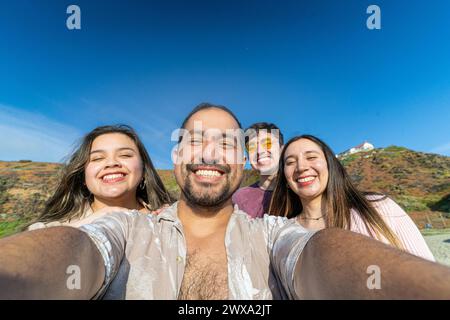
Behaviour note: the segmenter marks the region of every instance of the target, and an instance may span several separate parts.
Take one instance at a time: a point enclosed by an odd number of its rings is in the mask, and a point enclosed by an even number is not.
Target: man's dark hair
[[[210,109],[219,109],[224,111],[233,117],[234,119],[237,123],[240,129],[242,129],[242,126],[240,122],[236,116],[230,109],[226,107],[221,105],[217,105],[209,103],[201,103],[194,108],[183,121],[180,129],[184,129],[187,123],[192,116],[196,113],[203,110]]]
[[[202,103],[198,105],[187,115],[187,116],[182,123],[180,129],[185,129],[187,123],[192,116],[196,113],[203,110],[212,109],[219,109],[226,112],[227,113],[233,117],[233,118],[237,123],[240,129],[242,129],[242,126],[240,122],[236,116],[230,109],[226,107],[221,105],[217,105],[209,103]],[[178,143],[180,143],[183,138],[183,137],[182,133],[179,137]]]
[[[280,129],[275,124],[266,122],[259,122],[253,124],[249,127],[246,129],[246,133],[250,130],[256,131],[256,135],[257,133],[258,135],[261,130],[265,130],[267,133],[271,133],[272,130],[278,130],[278,137],[280,146],[284,145],[284,140],[283,135]],[[247,133],[245,136],[245,143],[247,144],[250,138]]]

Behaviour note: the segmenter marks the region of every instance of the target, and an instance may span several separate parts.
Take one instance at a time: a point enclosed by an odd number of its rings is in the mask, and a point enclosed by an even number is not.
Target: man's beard
[[[230,181],[227,179],[226,184],[222,186],[220,190],[213,194],[206,192],[205,193],[199,192],[195,192],[189,176],[186,180],[185,186],[182,191],[188,203],[194,206],[201,207],[210,208],[214,208],[221,207],[225,202],[231,198],[232,194]]]

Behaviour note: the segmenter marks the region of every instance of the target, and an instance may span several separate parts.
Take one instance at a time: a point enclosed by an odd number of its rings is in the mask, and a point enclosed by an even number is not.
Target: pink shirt
[[[387,198],[379,201],[371,201],[371,203],[381,216],[401,243],[405,251],[431,261],[436,261],[419,230],[415,224],[405,211],[396,203],[391,198]],[[352,209],[351,212],[351,225],[350,230],[370,237],[370,234],[356,210]],[[381,196],[371,195],[366,198],[370,200],[380,199]],[[380,241],[389,244],[389,242],[383,236]]]
[[[241,188],[234,193],[232,197],[233,203],[238,205],[239,209],[245,212],[253,218],[259,218],[269,211],[270,202],[273,191],[264,190],[259,187],[258,182],[250,186]]]

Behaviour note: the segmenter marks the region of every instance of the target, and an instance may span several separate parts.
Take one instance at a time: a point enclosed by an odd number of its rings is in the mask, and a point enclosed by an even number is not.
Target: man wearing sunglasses
[[[252,125],[245,131],[245,140],[250,164],[253,170],[258,171],[260,178],[257,182],[247,187],[239,189],[233,196],[233,202],[242,210],[254,218],[261,217],[268,211],[273,190],[277,174],[279,158],[283,144],[283,135],[277,126],[273,123],[261,122]]]

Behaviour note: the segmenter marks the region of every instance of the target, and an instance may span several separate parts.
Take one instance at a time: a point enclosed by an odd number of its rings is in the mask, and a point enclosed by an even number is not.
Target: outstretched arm
[[[105,277],[105,268],[101,254],[93,242],[85,232],[69,227],[54,227],[33,231],[20,233],[0,240],[0,299],[90,299],[98,292],[102,285]]]
[[[423,259],[386,245],[370,238],[348,231],[340,229],[326,229],[316,233],[308,242],[303,250],[294,270],[294,288],[296,298],[313,299],[450,299],[450,268]]]

